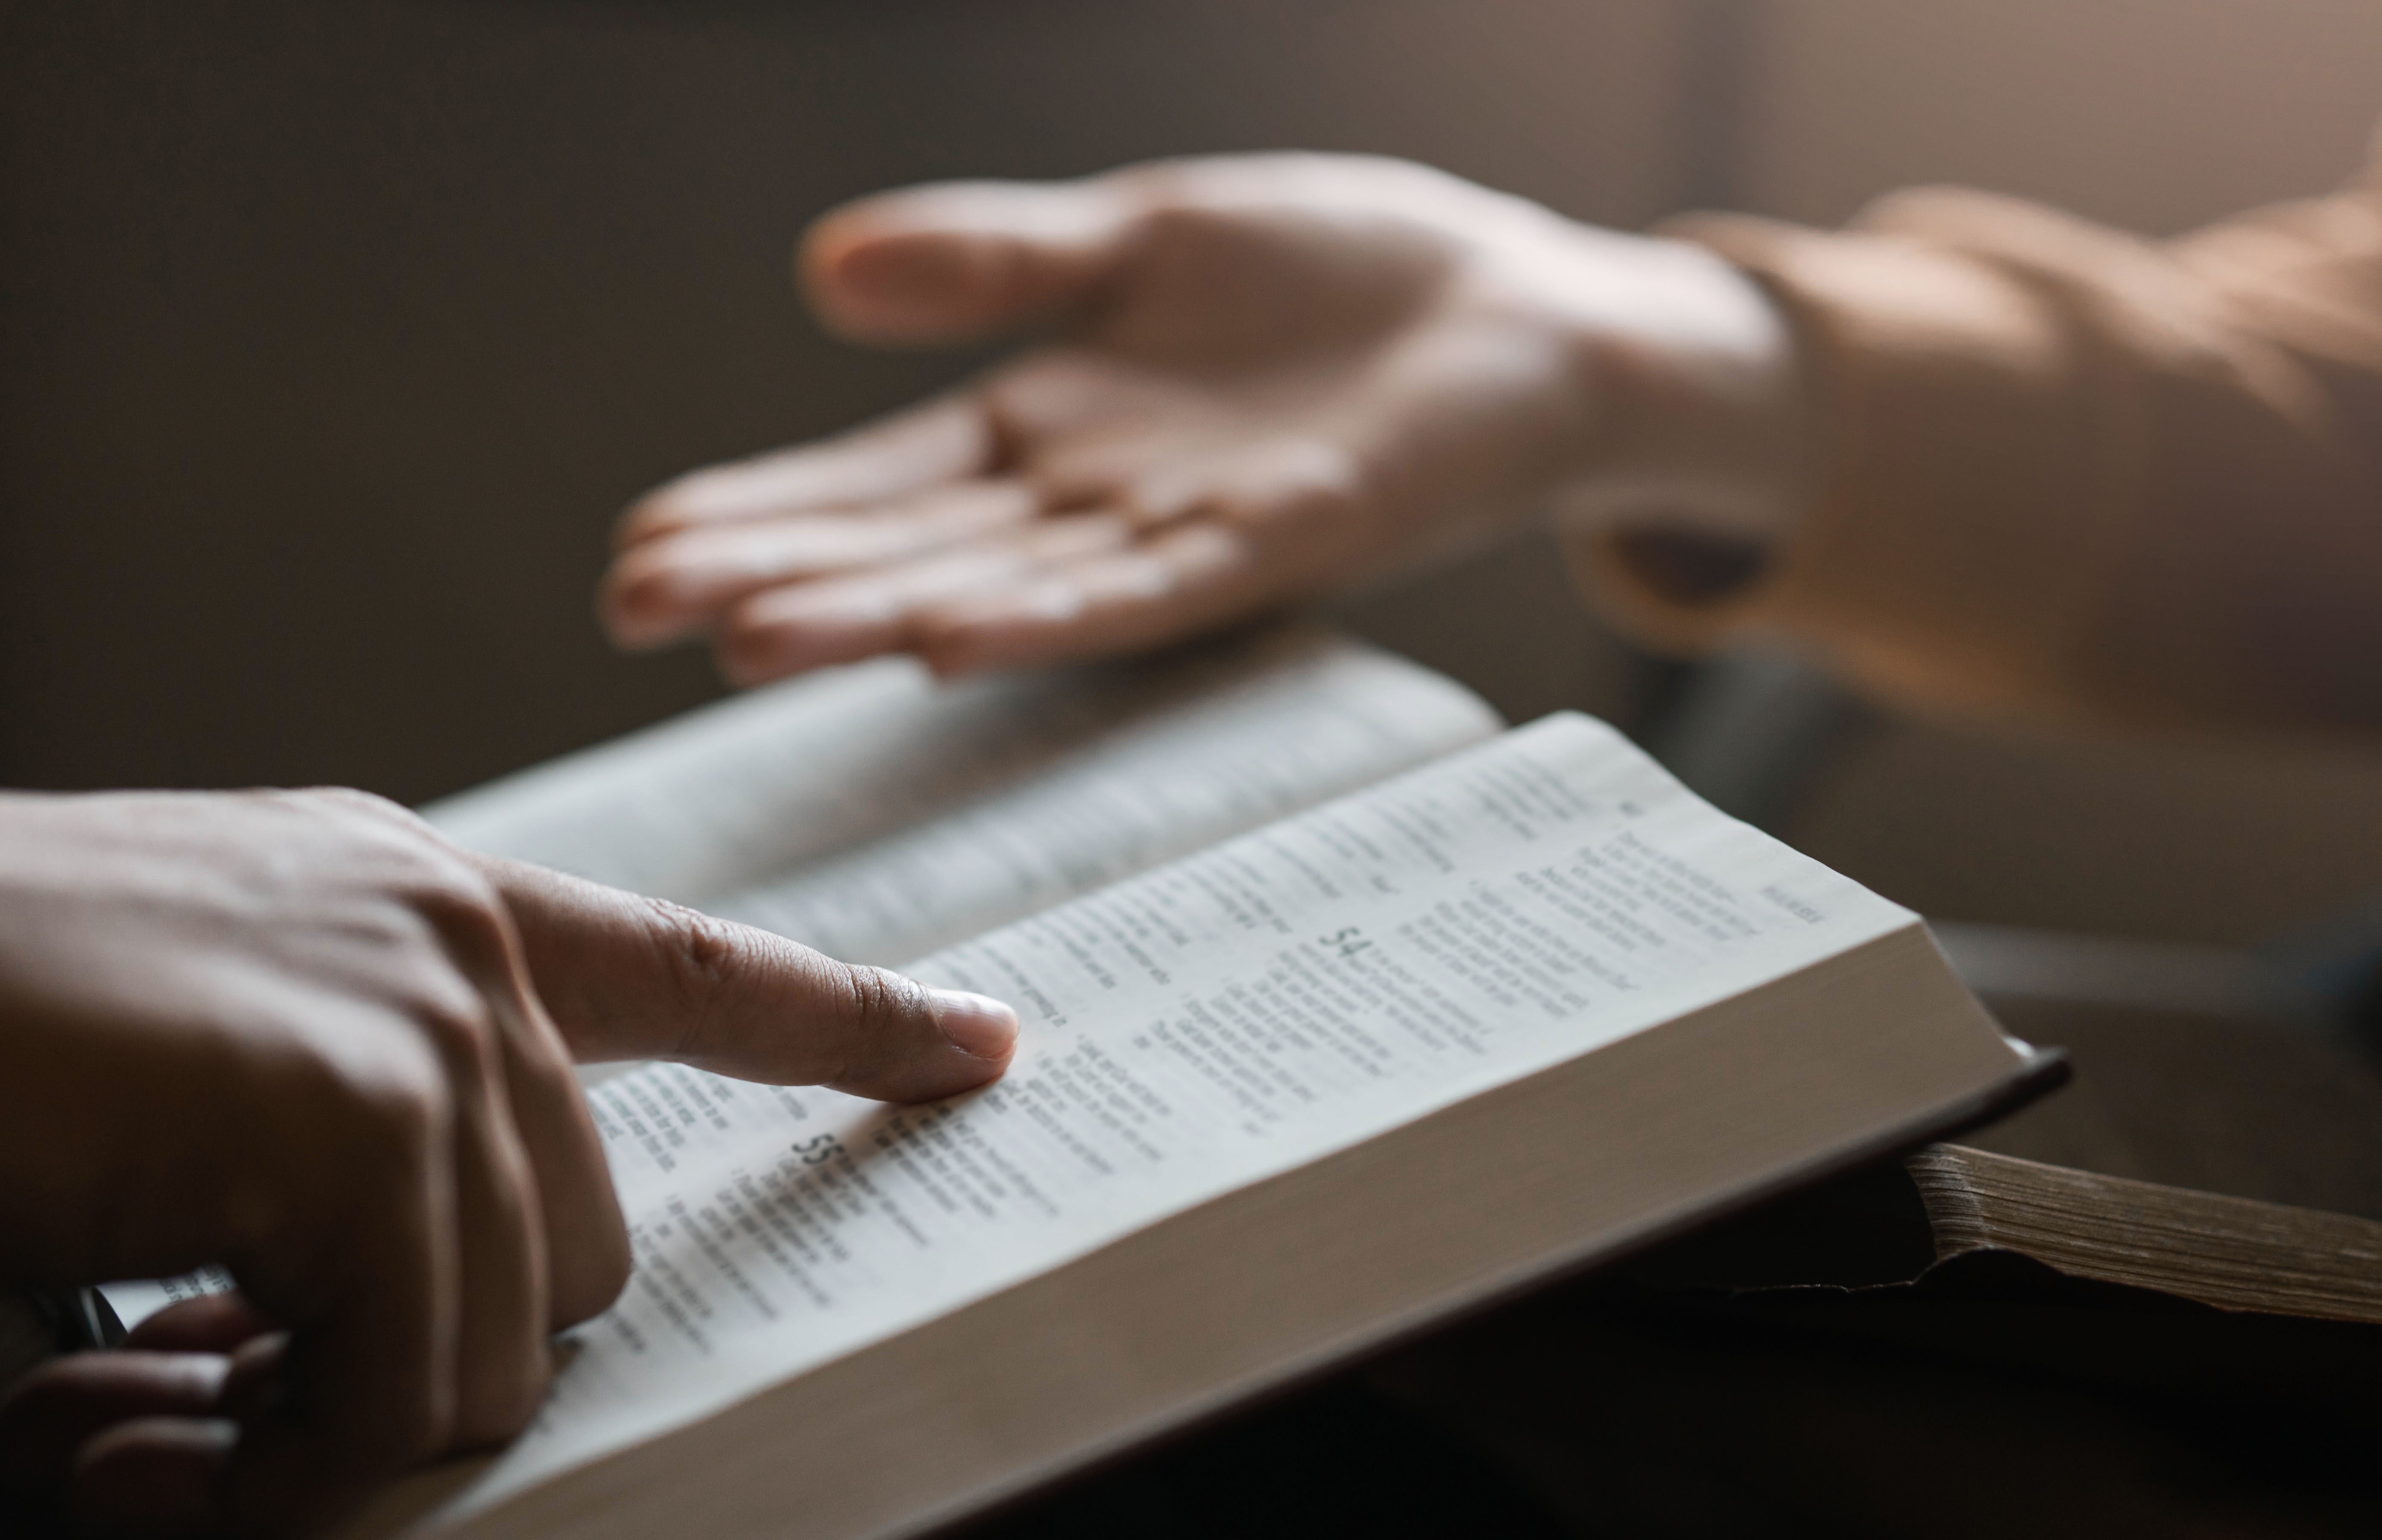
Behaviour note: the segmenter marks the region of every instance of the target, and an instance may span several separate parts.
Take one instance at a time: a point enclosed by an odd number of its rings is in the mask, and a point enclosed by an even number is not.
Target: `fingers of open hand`
[[[1013,495],[971,482],[991,470],[998,453],[993,427],[976,398],[953,396],[904,411],[832,439],[692,472],[648,494],[624,514],[616,544],[620,553],[598,594],[599,613],[617,643],[632,647],[657,645],[709,625],[723,606],[758,585],[861,562],[891,559],[1031,513]]]
[[[1013,479],[988,479],[958,483],[902,495],[866,511],[792,512],[774,519],[695,526],[648,540],[623,551],[607,580],[602,604],[614,637],[631,644],[655,644],[702,628],[746,596],[764,588],[905,560],[1023,525],[1040,511],[1035,492]]]
[[[575,1051],[584,1059],[668,1057],[743,1078],[783,1084],[822,1083],[859,1094],[908,1102],[952,1094],[995,1079],[1007,1065],[1017,1032],[1014,1012],[981,996],[933,991],[896,974],[847,965],[767,933],[520,862],[486,862],[517,921],[542,995]]]
[[[1103,507],[1150,518],[1131,488],[1151,464],[1198,457],[1203,436],[1230,439],[1237,422],[1197,388],[1147,372],[1119,368],[1080,349],[1050,348],[1013,362],[977,388],[823,443],[694,473],[646,496],[624,519],[620,552],[599,593],[599,608],[612,637],[623,646],[651,646],[721,626],[741,601],[767,590],[931,559],[946,552],[1004,544],[1004,537],[1043,515]]]
[[[1125,551],[1136,538],[1131,522],[1120,514],[1085,514],[1047,518],[1020,530],[901,563],[835,577],[767,588],[741,602],[724,619],[715,644],[724,671],[738,683],[755,683],[807,669],[895,651],[922,650],[921,624],[940,605],[1020,588],[1072,563]]]
[[[728,676],[744,685],[893,651],[916,652],[945,671],[1087,655],[1168,641],[1321,587],[1387,528],[1355,445],[1374,441],[1357,386],[1232,385],[1128,366],[1077,347],[1042,350],[1005,368],[966,397],[985,436],[978,459],[936,464],[950,474],[867,500],[859,477],[790,479],[757,463],[706,475],[754,477],[751,495],[707,520],[673,526],[623,550],[607,584],[604,605],[616,636],[640,644],[707,629]],[[783,457],[788,467],[847,453],[833,444]],[[853,502],[810,502],[830,492]]]
[[[1053,514],[1021,531],[953,547],[929,557],[832,578],[766,588],[737,605],[721,629],[718,645],[726,672],[746,683],[890,651],[914,652],[945,673],[1054,662],[1154,645],[1231,621],[1320,588],[1360,558],[1378,521],[1361,495],[1353,458],[1320,437],[1283,435],[1227,452],[1192,447],[1160,455],[1090,448],[1055,459],[1044,475],[1051,499],[1107,498],[1091,511]]]
[[[657,488],[628,508],[620,524],[615,545],[622,549],[674,531],[803,512],[873,505],[983,471],[996,454],[991,426],[974,399],[957,396],[933,400],[824,441],[695,471]]]
[[[1081,556],[996,590],[959,596],[925,609],[914,618],[911,646],[940,672],[957,673],[999,666],[1022,666],[1137,649],[1185,636],[1255,611],[1274,596],[1246,532],[1203,520],[1160,532],[1121,550]]]
[[[1428,283],[1483,226],[1511,221],[1514,203],[1419,165],[1365,157],[1287,153],[1155,161],[1071,182],[950,182],[875,194],[828,214],[808,231],[798,259],[802,281],[824,322],[848,338],[886,343],[947,342],[978,337],[1071,311],[1123,312],[1128,329],[1153,321],[1158,334],[1197,353],[1274,334],[1344,327]]]
[[[1065,183],[948,183],[881,193],[830,212],[807,231],[797,256],[798,275],[815,308],[829,328],[854,339],[895,343],[950,342],[989,335],[1081,302],[1095,294],[1124,254],[1142,201],[1126,178],[1109,177]]]

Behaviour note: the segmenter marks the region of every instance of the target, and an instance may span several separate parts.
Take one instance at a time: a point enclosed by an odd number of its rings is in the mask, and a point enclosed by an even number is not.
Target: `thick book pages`
[[[1960,987],[1914,916],[1701,802],[1607,727],[1565,714],[1074,899],[912,965],[927,980],[996,994],[1020,1006],[1025,1040],[1004,1082],[951,1103],[904,1110],[652,1065],[593,1093],[638,1249],[633,1280],[614,1310],[571,1333],[553,1399],[532,1430],[500,1457],[424,1477],[374,1510],[366,1533],[420,1524],[468,1535],[866,1536],[916,1533],[1421,1325],[1973,1117],[2025,1082],[2034,1066]]]
[[[1676,1320],[1713,1320],[1734,1332],[1777,1332],[1858,1342],[1869,1350],[2118,1396],[2158,1408],[2161,1415],[2255,1421],[2270,1435],[2311,1448],[2370,1442],[2382,1420],[2369,1388],[2382,1371],[2382,1224],[2370,1219],[2106,1176],[1950,1144],[1933,1144],[1898,1164],[1874,1164],[1638,1258],[1593,1291],[1600,1302]]]
[[[2193,1308],[2382,1326],[2382,1220],[2098,1174],[1950,1143],[1935,1143],[1894,1165],[1872,1166],[1633,1261],[1627,1277],[1652,1289],[1733,1295],[1873,1293],[1885,1299],[1919,1284],[1941,1293],[1978,1294],[1968,1282],[2020,1280],[2032,1292],[2053,1277],[2084,1286],[2067,1296],[2111,1307]]]
[[[2069,1277],[2159,1293],[2218,1309],[2382,1326],[2382,1224],[2375,1220],[2106,1176],[1945,1143],[1918,1153],[1905,1163],[1927,1212],[1937,1265],[1984,1253],[2014,1253]]]

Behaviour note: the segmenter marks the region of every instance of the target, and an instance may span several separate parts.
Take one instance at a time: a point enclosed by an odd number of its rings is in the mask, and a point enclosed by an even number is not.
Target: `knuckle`
[[[403,885],[405,900],[444,934],[458,932],[468,935],[500,927],[507,914],[503,900],[491,881],[467,861],[442,851],[425,851]]]
[[[313,811],[362,817],[387,826],[423,834],[431,833],[431,826],[415,813],[387,799],[355,788],[337,786],[322,786],[270,794],[293,805]]]
[[[731,980],[743,949],[742,927],[701,911],[661,900],[651,900],[669,940],[681,985],[690,1004],[718,990]]]
[[[512,924],[510,911],[492,880],[463,856],[443,849],[423,849],[391,883],[395,897],[450,955],[479,963],[509,957],[511,951]]]
[[[376,1195],[415,1185],[447,1141],[454,1115],[452,1088],[436,1057],[396,1038],[374,1053],[303,1054],[286,1066],[270,1094],[280,1121],[290,1126],[284,1145],[293,1177],[311,1171],[336,1204],[339,1192]]]
[[[626,1289],[632,1268],[632,1249],[616,1209],[604,1223],[587,1225],[567,1256],[557,1256],[553,1280],[552,1318],[557,1327],[571,1326],[597,1315],[613,1304]]]
[[[499,1444],[520,1433],[534,1416],[543,1402],[551,1381],[551,1363],[542,1351],[524,1353],[515,1369],[500,1382],[482,1387],[459,1416],[452,1441],[467,1448]]]
[[[722,994],[736,985],[749,942],[743,927],[702,912],[663,900],[648,898],[648,933],[658,951],[668,1001],[681,1026],[681,1044],[682,1051],[698,1052],[714,1021]]]
[[[905,981],[882,970],[868,967],[846,965],[842,971],[851,1000],[853,1021],[866,1032],[878,1033],[891,1029],[903,1018],[908,1001]]]
[[[434,1065],[424,1062],[401,1068],[392,1066],[352,1083],[347,1095],[349,1121],[362,1134],[378,1143],[408,1167],[414,1165],[422,1154],[441,1143],[453,1115],[453,1098],[448,1080]]]
[[[452,990],[424,991],[411,1011],[411,1022],[451,1076],[477,1082],[485,1080],[494,1069],[498,1051],[498,1029],[485,1003],[475,995],[459,987]]]
[[[332,891],[373,896],[382,913],[373,923],[379,929],[399,929],[426,923],[439,935],[470,934],[503,925],[506,912],[497,890],[471,856],[450,845],[439,832],[412,812],[373,794],[347,788],[328,787],[267,793],[277,804],[313,816],[314,837],[301,846],[314,877],[329,879]]]
[[[379,816],[383,812],[399,813],[402,811],[384,798],[360,788],[338,785],[318,785],[276,794],[289,800],[362,812],[370,812]]]
[[[843,996],[841,1002],[848,1029],[841,1035],[844,1047],[835,1074],[824,1082],[832,1085],[856,1083],[882,1070],[902,1052],[904,1045],[903,1030],[925,1012],[921,986],[900,975],[871,967],[837,964],[837,980]]]
[[[458,1110],[451,1082],[437,1056],[399,1020],[376,1013],[374,1018],[351,1018],[266,1054],[242,1053],[212,1089],[222,1148],[208,1161],[206,1183],[195,1197],[196,1221],[220,1240],[218,1253],[240,1274],[244,1289],[268,1311],[302,1319],[360,1288],[361,1270],[388,1265],[435,1209],[452,1150]]]

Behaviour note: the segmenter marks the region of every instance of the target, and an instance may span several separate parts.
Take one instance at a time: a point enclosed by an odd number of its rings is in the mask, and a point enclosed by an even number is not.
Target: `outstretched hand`
[[[468,854],[401,809],[355,792],[0,797],[0,1277],[62,1285],[228,1265],[239,1292],[176,1307],[143,1326],[129,1351],[55,1360],[0,1406],[0,1493],[66,1493],[77,1516],[112,1531],[281,1533],[313,1526],[407,1463],[517,1433],[540,1402],[550,1374],[549,1332],[605,1309],[627,1278],[629,1239],[571,1059],[666,1057],[750,1079],[912,1101],[964,1092],[1002,1072],[1017,1029],[1007,1007],[833,960],[770,935],[526,865]]]
[[[1061,336],[954,393],[830,440],[688,474],[645,497],[625,517],[601,609],[616,640],[636,647],[708,633],[730,677],[747,683],[890,651],[915,652],[942,672],[1049,661],[1157,644],[1418,560],[1558,503],[1587,518],[1645,510],[1691,527],[1757,537],[1775,526],[1791,498],[1803,450],[1801,390],[1787,329],[1752,282],[1698,247],[1596,229],[1418,165],[1361,157],[1282,154],[1150,164],[1070,184],[943,184],[870,197],[824,217],[804,238],[800,275],[827,325],[855,341],[947,344],[1049,324]]]

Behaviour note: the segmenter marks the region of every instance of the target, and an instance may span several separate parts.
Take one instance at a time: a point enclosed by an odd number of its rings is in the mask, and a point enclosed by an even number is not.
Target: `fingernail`
[[[963,991],[928,989],[929,1014],[945,1038],[963,1052],[980,1058],[998,1060],[1006,1057],[1014,1046],[1020,1025],[1015,1012],[1007,1005],[985,996]]]

